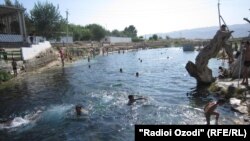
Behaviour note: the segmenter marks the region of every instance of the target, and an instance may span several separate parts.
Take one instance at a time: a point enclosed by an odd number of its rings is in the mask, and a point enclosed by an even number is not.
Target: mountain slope
[[[218,27],[214,26],[212,27],[197,28],[195,29],[183,30],[166,33],[156,33],[158,36],[163,38],[164,40],[166,36],[167,35],[171,38],[179,38],[194,39],[209,39],[213,38],[213,37],[218,29]],[[233,37],[237,38],[240,37],[245,37],[249,35],[250,28],[250,24],[237,24],[233,25],[229,25],[229,29],[235,31],[233,34]],[[146,34],[146,38],[148,38],[152,36],[152,34],[148,34],[147,36]]]

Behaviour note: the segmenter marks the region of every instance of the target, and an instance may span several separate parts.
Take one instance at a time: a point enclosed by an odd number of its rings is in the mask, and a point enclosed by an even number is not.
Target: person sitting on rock
[[[219,74],[218,78],[221,79],[228,78],[229,77],[229,73],[227,69],[220,66],[219,69]]]

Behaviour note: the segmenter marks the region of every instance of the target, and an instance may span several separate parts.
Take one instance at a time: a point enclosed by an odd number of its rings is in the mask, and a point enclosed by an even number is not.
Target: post
[[[218,0],[218,11],[219,23],[219,27],[221,27],[221,20],[220,7],[220,0]]]
[[[66,10],[66,16],[67,26],[67,30],[66,28],[67,35],[66,40],[68,45],[68,13],[69,15],[68,10]]]

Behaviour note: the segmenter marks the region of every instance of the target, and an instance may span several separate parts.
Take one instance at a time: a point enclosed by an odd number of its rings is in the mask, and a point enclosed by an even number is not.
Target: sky
[[[58,4],[61,15],[65,18],[67,9],[69,12],[69,22],[75,24],[84,26],[88,24],[96,23],[111,31],[115,29],[121,31],[130,25],[134,25],[138,31],[138,35],[152,34],[157,33],[164,33],[186,29],[190,29],[204,27],[217,26],[219,25],[218,10],[218,0],[48,0],[46,1],[53,3],[56,7]],[[220,0],[220,12],[227,25],[238,24],[248,23],[242,19],[245,17],[250,18],[250,0]],[[18,0],[26,9],[28,13],[33,9],[34,5],[39,0]],[[0,0],[0,4],[4,4],[4,0]],[[46,0],[40,0],[40,2],[45,2]]]

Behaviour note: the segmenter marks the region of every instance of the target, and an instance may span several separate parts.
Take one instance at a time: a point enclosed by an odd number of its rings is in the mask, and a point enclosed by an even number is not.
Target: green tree
[[[152,39],[154,40],[158,40],[158,35],[157,34],[153,34]]]
[[[15,0],[14,4],[11,0],[5,0],[5,5],[8,6],[19,8],[24,8],[22,4],[17,0]]]
[[[126,36],[133,38],[137,37],[137,31],[134,25],[130,25],[129,27],[125,27],[125,28],[123,32]]]
[[[5,0],[5,5],[8,6],[13,6],[13,4],[11,0]]]
[[[144,41],[142,36],[141,35],[138,39],[138,37],[132,38],[132,41],[135,42],[139,42]]]
[[[36,30],[36,34],[42,35],[43,36],[47,38],[50,38],[54,35],[52,34],[58,32],[62,31],[62,22],[64,21],[59,11],[59,6],[55,7],[53,4],[46,1],[45,3],[37,2],[34,7],[31,11],[31,19],[33,23]]]
[[[91,25],[87,25],[86,28],[90,30],[91,34],[91,40],[99,41],[104,38],[106,34],[106,30],[101,26],[97,24],[89,24]]]
[[[30,15],[26,12],[25,11],[24,16],[26,27],[26,32],[28,33],[32,33],[30,32],[35,31],[35,27],[33,22],[30,17]]]
[[[79,41],[81,37],[80,29],[79,28],[81,27],[73,24],[69,24],[69,32],[72,32],[73,33],[73,37],[74,41]]]
[[[15,0],[14,5],[15,7],[20,8],[24,8],[23,4],[22,4],[17,0]]]
[[[91,39],[92,35],[90,30],[86,28],[84,28],[83,27],[82,32],[81,40],[83,40],[87,41]]]
[[[84,41],[89,40],[91,39],[91,33],[89,29],[83,26],[79,25],[70,24],[69,27],[69,32],[72,32],[73,33],[73,37],[74,41],[81,41],[86,40]]]
[[[111,34],[113,36],[120,37],[124,36],[123,32],[121,32],[116,29],[112,31]]]

